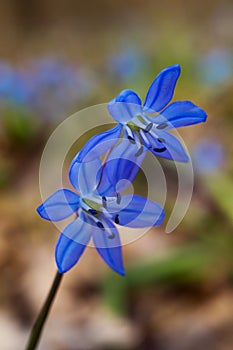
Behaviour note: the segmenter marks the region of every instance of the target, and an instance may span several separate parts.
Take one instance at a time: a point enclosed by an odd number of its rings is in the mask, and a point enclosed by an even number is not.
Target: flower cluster
[[[89,140],[74,158],[70,166],[69,179],[75,191],[67,189],[62,189],[55,192],[42,204],[37,209],[40,216],[47,220],[58,221],[73,215],[74,219],[64,230],[61,234],[56,247],[55,256],[59,272],[64,273],[76,264],[88,243],[92,239],[97,251],[109,267],[118,273],[124,276],[124,271],[120,238],[116,225],[137,228],[161,225],[164,218],[164,210],[161,205],[138,195],[125,195],[121,193],[133,182],[148,151],[158,156],[175,161],[187,162],[189,159],[180,141],[169,132],[170,129],[204,122],[207,117],[205,112],[190,101],[183,101],[170,103],[180,71],[179,65],[173,65],[160,72],[153,82],[148,91],[144,104],[136,93],[131,90],[124,90],[114,99],[108,103],[108,111],[118,124],[112,129],[96,135]],[[105,155],[103,162],[101,155]]]
[[[53,122],[59,120],[69,109],[72,105],[76,104],[92,93],[91,88],[94,83],[85,70],[76,67],[67,61],[51,56],[29,61],[24,67],[15,67],[6,62],[0,61],[0,74],[1,78],[0,85],[0,94],[1,110],[9,106],[19,109],[23,108],[32,112],[40,119],[43,119],[48,122]]]

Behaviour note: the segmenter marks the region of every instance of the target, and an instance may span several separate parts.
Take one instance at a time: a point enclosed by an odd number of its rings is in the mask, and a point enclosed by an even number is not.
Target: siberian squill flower
[[[79,163],[74,160],[71,165],[70,169],[69,178],[72,185],[77,192],[72,191],[68,189],[61,189],[52,194],[45,202],[38,207],[37,211],[42,218],[55,222],[66,218],[73,215],[73,220],[62,232],[56,246],[55,253],[55,257],[59,273],[64,273],[73,267],[79,260],[91,238],[97,251],[108,266],[119,274],[124,275],[124,270],[120,237],[115,224],[130,227],[147,227],[159,225],[162,223],[164,216],[164,210],[160,205],[150,200],[137,195],[121,195],[121,193],[135,178],[139,170],[137,165],[126,159],[111,159],[102,165],[100,159],[96,158],[95,160],[83,163]]]
[[[126,138],[133,144],[135,144],[135,156],[140,155],[143,151],[147,150],[151,151],[154,155],[169,159],[176,161],[187,162],[189,159],[181,143],[177,138],[167,131],[171,129],[200,123],[205,121],[207,117],[206,112],[194,104],[190,101],[180,101],[169,104],[172,98],[177,80],[180,74],[180,65],[173,65],[162,70],[152,83],[147,93],[144,105],[141,100],[135,92],[131,90],[123,90],[118,96],[108,103],[108,111],[117,123],[116,127],[103,133],[96,135],[88,141],[75,160],[79,162],[87,162],[104,153],[110,148],[116,146],[116,139]]]

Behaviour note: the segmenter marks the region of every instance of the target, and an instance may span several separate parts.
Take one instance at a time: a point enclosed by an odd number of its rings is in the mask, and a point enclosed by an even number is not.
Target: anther
[[[134,144],[136,143],[135,139],[129,135],[128,134],[128,138],[131,143]]]
[[[156,128],[160,130],[165,128],[169,125],[166,123],[162,123],[160,124],[156,127]]]
[[[103,196],[102,199],[102,205],[105,209],[107,206],[107,200],[105,196]]]
[[[121,194],[118,192],[116,195],[117,199],[116,200],[117,204],[120,204],[121,200]]]
[[[135,154],[136,157],[140,156],[143,152],[143,146],[141,146]]]
[[[96,223],[98,227],[102,230],[104,230],[104,228],[103,224],[99,221]]]
[[[165,150],[166,152],[166,147],[161,147],[163,148],[153,148],[154,151],[160,153],[164,152]]]
[[[151,123],[148,124],[144,130],[145,133],[146,131],[146,133],[150,131],[152,129],[153,125],[152,121]]]
[[[158,138],[157,141],[159,141],[161,143],[165,143],[166,142],[165,139],[161,138]]]
[[[115,238],[115,234],[113,233],[112,233],[107,237],[110,239],[114,239]]]
[[[114,219],[115,223],[118,224],[119,224],[119,214],[117,214]]]
[[[93,209],[89,209],[88,212],[93,215],[96,215],[98,213],[97,210]]]

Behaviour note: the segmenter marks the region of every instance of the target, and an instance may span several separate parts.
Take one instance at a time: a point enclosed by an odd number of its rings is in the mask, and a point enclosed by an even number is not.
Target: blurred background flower
[[[208,174],[209,174],[224,170],[223,168],[226,152],[224,152],[224,148],[222,144],[216,140],[210,139],[203,139],[205,140],[201,140],[193,147],[192,152],[192,158],[194,163],[194,167],[196,168],[199,173]]]
[[[139,47],[133,46],[129,41],[129,43],[120,47],[112,54],[106,58],[107,72],[108,73],[110,82],[112,81],[123,82],[128,82],[132,78],[139,76],[142,70],[145,70],[147,63],[146,57],[140,49]]]
[[[233,53],[226,49],[216,48],[212,49],[205,54],[200,57],[198,61],[197,68],[197,73],[203,83],[210,85],[215,85],[230,81],[232,79],[233,71]]]
[[[31,108],[36,111],[39,116],[51,122],[57,122],[65,118],[72,108],[75,111],[81,101],[87,101],[90,96],[93,92],[94,85],[93,87],[94,80],[91,81],[91,75],[88,76],[88,72],[83,71],[69,61],[62,60],[57,57],[42,57],[30,62],[29,69],[25,71],[25,79],[29,80],[31,91],[30,99],[28,102]]]

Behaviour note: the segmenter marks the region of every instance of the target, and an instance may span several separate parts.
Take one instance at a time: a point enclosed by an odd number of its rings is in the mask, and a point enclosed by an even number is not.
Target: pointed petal
[[[89,194],[89,193],[94,191],[96,188],[100,180],[101,171],[102,167],[102,164],[99,158],[96,158],[96,159],[89,162],[84,163],[80,163],[76,161],[77,156],[72,162],[70,167],[69,176],[70,181],[73,186],[77,191],[83,195]]]
[[[43,218],[47,220],[54,221],[59,221],[64,219],[70,216],[79,209],[79,201],[80,199],[78,195],[71,191],[67,189],[61,189],[52,194],[45,202],[40,205],[37,209],[38,214]]]
[[[178,101],[180,102],[175,102],[170,104],[161,114],[162,120],[164,123],[164,119],[170,122],[167,129],[173,127],[175,128],[185,126],[191,125],[203,122],[205,122],[207,118],[207,115],[205,111],[194,104],[190,101]],[[160,116],[154,118],[154,122],[158,121]]]
[[[134,92],[130,90],[123,90],[117,97],[108,103],[108,110],[111,115],[115,120],[116,121],[120,123],[126,123],[130,121],[130,120],[138,115],[142,115],[142,108],[141,101],[137,94]]]
[[[129,227],[138,228],[148,227],[161,225],[163,221],[164,217],[164,210],[159,204],[154,202],[149,199],[136,195],[125,195],[127,196],[122,196],[120,204],[115,203],[111,203],[107,208],[109,212],[113,215],[113,219],[117,214],[117,223],[120,225]]]
[[[169,103],[173,96],[176,83],[178,78],[180,74],[180,65],[173,65],[162,70],[152,83],[149,89],[145,100],[144,107],[144,111],[149,111],[150,113],[157,112],[161,110]]]
[[[141,146],[138,139],[136,139],[135,143],[130,142],[128,139],[124,138],[121,141],[111,152],[104,167],[104,168],[100,184],[98,188],[99,195],[112,196],[116,195],[116,192],[121,192],[128,188],[129,186],[134,180],[140,169],[142,163],[146,155],[146,148]]]
[[[105,230],[99,229],[93,231],[93,241],[97,251],[107,265],[116,272],[124,277],[125,273],[123,263],[121,243],[118,231],[111,221],[105,217],[101,215],[101,221],[103,224]]]
[[[67,226],[63,232],[60,236],[56,246],[55,253],[55,257],[57,266],[60,273],[68,272],[72,267],[76,264],[83,253],[90,239],[91,235],[91,227],[84,221],[80,218],[78,218]]]
[[[156,131],[157,135],[156,137],[151,135],[151,133],[147,135],[147,137],[150,143],[151,147],[149,148],[148,148],[154,155],[171,160],[175,161],[184,162],[188,162],[189,158],[185,151],[184,147],[182,145],[178,139],[174,136],[164,131]],[[163,142],[159,142],[159,140],[161,141]]]
[[[76,160],[78,162],[88,162],[93,160],[99,157],[110,149],[116,143],[120,136],[122,127],[119,123],[116,127],[100,134],[98,134],[91,138],[84,146],[78,154]]]

